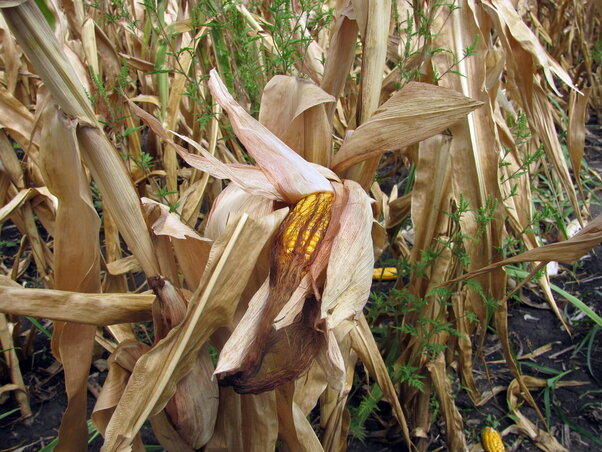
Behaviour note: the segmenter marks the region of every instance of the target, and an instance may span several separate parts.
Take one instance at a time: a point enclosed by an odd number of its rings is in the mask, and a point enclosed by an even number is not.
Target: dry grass
[[[33,1],[3,4],[0,88],[0,224],[10,219],[23,238],[11,267],[1,266],[0,332],[25,315],[54,319],[52,351],[63,366],[69,402],[59,433],[59,450],[86,449],[86,383],[95,341],[111,353],[109,373],[91,419],[105,438],[103,451],[144,450],[138,432],[148,418],[160,443],[168,450],[272,450],[280,439],[284,451],[345,451],[350,425],[348,402],[358,359],[392,408],[395,426],[412,449],[426,450],[432,418],[431,398],[439,399],[450,451],[469,448],[462,419],[451,395],[449,373],[456,373],[476,405],[487,396],[473,376],[473,360],[480,355],[488,323],[494,326],[515,379],[507,390],[511,401],[525,400],[539,411],[529,391],[541,382],[521,376],[509,345],[507,321],[507,279],[503,263],[532,262],[555,260],[573,261],[601,240],[599,218],[569,242],[542,247],[534,226],[532,179],[540,174],[582,225],[587,221],[587,195],[580,178],[588,104],[600,111],[600,54],[592,47],[600,33],[599,2],[521,2],[518,12],[510,0],[449,3],[392,1],[317,2],[46,2],[45,19]],[[407,265],[395,284],[412,302],[388,299],[393,312],[368,323],[364,314],[376,260],[385,252]],[[545,450],[564,450],[556,438],[514,409],[518,429]],[[5,352],[23,418],[31,415],[15,352]],[[135,336],[135,322],[153,321],[154,343],[144,343]],[[369,328],[396,322],[396,334],[379,345]],[[538,275],[538,283],[566,329],[545,274]],[[35,268],[41,288],[28,290],[16,283]],[[412,185],[397,179],[401,167],[412,169]],[[3,350],[13,349],[11,335],[1,334]],[[399,379],[398,369],[412,369],[415,379]],[[557,131],[566,131],[568,162]],[[319,413],[319,428],[309,422],[308,413]],[[411,224],[413,238],[409,242],[402,225]],[[506,253],[527,252],[503,262]]]

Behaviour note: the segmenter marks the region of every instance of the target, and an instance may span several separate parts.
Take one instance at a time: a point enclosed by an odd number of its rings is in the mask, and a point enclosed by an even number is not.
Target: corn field
[[[51,352],[62,367],[68,401],[54,451],[88,450],[87,380],[94,355],[105,353],[109,370],[89,419],[103,438],[102,452],[146,451],[139,432],[148,422],[160,447],[170,451],[346,451],[355,426],[352,393],[367,385],[373,401],[389,406],[383,425],[409,450],[426,451],[431,443],[434,399],[445,425],[445,442],[449,451],[483,450],[465,434],[465,422],[452,394],[458,383],[477,407],[492,399],[492,388],[474,377],[488,329],[494,330],[514,380],[506,387],[509,414],[517,432],[545,451],[566,451],[548,427],[533,394],[542,381],[521,373],[509,339],[508,300],[528,281],[534,280],[557,317],[559,334],[571,333],[544,271],[549,261],[574,262],[602,241],[602,218],[590,215],[591,192],[584,180],[585,125],[590,112],[602,113],[600,0],[463,0],[443,2],[424,0],[340,0],[336,1],[170,0],[6,0],[0,2],[0,225],[17,227],[17,251],[0,265],[0,337],[8,383],[3,390],[16,400],[23,420],[33,415],[20,369],[16,331],[27,318],[52,320]],[[391,282],[377,301],[370,289],[386,273]],[[536,224],[553,214],[554,241]],[[525,277],[509,276],[508,265],[521,266]],[[586,315],[602,327],[602,319],[585,305]],[[582,228],[575,236],[566,232],[571,221]],[[536,190],[544,185],[550,196],[546,202]]]

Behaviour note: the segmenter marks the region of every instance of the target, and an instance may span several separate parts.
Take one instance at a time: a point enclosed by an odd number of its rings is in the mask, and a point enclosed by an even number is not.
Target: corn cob
[[[302,255],[305,261],[309,261],[321,240],[330,221],[330,210],[334,197],[333,193],[323,192],[311,194],[305,197],[298,202],[283,223],[284,228],[281,240],[285,255],[289,255],[295,253]]]
[[[482,444],[484,448],[485,452],[505,452],[505,448],[503,444],[501,434],[494,429],[490,427],[486,427],[482,433]]]
[[[396,267],[381,267],[377,268],[374,268],[373,273],[373,279],[380,280],[396,280],[398,275]]]

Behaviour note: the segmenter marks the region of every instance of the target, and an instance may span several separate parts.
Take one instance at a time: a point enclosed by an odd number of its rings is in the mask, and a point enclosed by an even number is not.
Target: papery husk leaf
[[[343,368],[342,378],[340,382],[337,386],[330,385],[321,396],[320,404],[321,425],[324,429],[321,439],[322,444],[325,450],[330,451],[346,451],[347,438],[350,416],[346,406],[349,394],[353,385],[354,377],[354,369],[357,362],[357,356],[355,352],[352,348],[352,340],[350,335],[344,335],[338,345],[336,340],[334,341],[341,357]]]
[[[165,419],[159,413],[153,417],[157,418],[153,422],[162,433],[156,432],[163,446],[169,450],[198,449],[207,443],[212,436],[218,409],[218,392],[217,381],[212,378],[214,368],[207,345],[197,352],[197,359],[193,360],[190,372],[177,382],[175,393],[165,406],[164,411],[167,415]],[[187,305],[182,293],[166,280],[162,282],[161,292],[162,296],[157,298],[157,302],[153,307],[153,324],[156,343],[165,337],[173,327],[179,325],[184,321],[187,310]]]
[[[294,401],[306,416],[314,409],[319,400],[320,396],[324,391],[329,383],[329,376],[320,363],[320,354],[324,353],[324,348],[321,348],[315,360],[311,365],[306,375],[295,381],[295,386]],[[330,337],[326,341],[330,346]],[[335,334],[331,332],[329,334]]]
[[[254,394],[242,395],[235,393],[231,387],[220,387],[220,407],[215,432],[205,450],[209,452],[218,452],[234,450],[244,452],[261,452],[267,450],[275,450],[278,433],[278,419],[276,411],[276,394],[272,391],[261,394]]]
[[[0,311],[21,315],[102,326],[120,323],[146,321],[152,319],[152,304],[155,298],[154,294],[126,294],[122,293],[108,294],[91,294],[45,289],[29,289],[23,288],[8,278],[0,275]]]
[[[91,415],[91,419],[94,425],[100,433],[104,436],[107,426],[127,384],[129,377],[137,359],[150,348],[148,345],[137,342],[134,340],[126,340],[119,345],[109,358],[108,363],[109,370],[101,392],[97,400]],[[143,451],[144,447],[138,434],[131,447],[134,452]]]
[[[204,235],[210,239],[215,239],[220,236],[231,222],[235,221],[238,216],[245,213],[254,218],[260,218],[267,215],[273,211],[273,201],[267,198],[249,193],[234,184],[229,184],[219,195],[214,202],[208,217]]]
[[[353,165],[368,158],[390,151],[396,150],[427,138],[441,132],[476,108],[481,104],[452,90],[418,82],[411,82],[376,110],[373,116],[354,131],[350,138],[345,141],[333,159],[333,170],[339,174]]]
[[[402,429],[404,437],[408,445],[412,445],[406,419],[398,399],[397,394],[388,373],[387,369],[366,319],[363,314],[360,315],[356,326],[350,330],[352,342],[352,346],[367,369],[382,390],[385,398],[392,406],[393,415],[396,419]]]
[[[349,371],[349,361],[345,361],[345,358],[342,353],[339,343],[343,341],[347,331],[347,326],[340,325],[335,329],[328,329],[326,333],[326,345],[320,348],[316,356],[316,361],[324,372],[329,386],[340,394],[344,394],[345,386],[350,370],[353,374],[353,366]],[[334,331],[338,332],[339,341]],[[298,402],[300,406],[304,403]]]
[[[329,182],[306,161],[292,150],[264,126],[253,118],[238,104],[234,101],[214,69],[208,84],[213,96],[228,114],[236,135],[241,141],[270,181],[289,202],[293,203],[309,194],[317,192],[333,192]]]
[[[254,343],[254,338],[257,336],[262,317],[269,295],[270,290],[269,279],[266,279],[262,285],[250,301],[243,317],[235,328],[227,342],[222,349],[219,357],[215,372],[218,375],[222,373],[232,373],[240,370],[244,360]]]
[[[284,197],[268,179],[261,169],[249,165],[235,164],[224,164],[190,139],[178,134],[173,133],[195,147],[202,155],[196,155],[188,152],[182,147],[173,142],[158,120],[153,116],[143,110],[130,100],[129,105],[133,112],[148,125],[155,134],[175,148],[180,156],[190,165],[197,169],[206,172],[219,179],[228,179],[250,193],[263,196],[275,200],[283,201]]]
[[[119,344],[112,353],[107,362],[109,369],[109,373],[106,380],[100,395],[97,400],[92,416],[92,420],[100,432],[104,434],[105,429],[102,421],[97,422],[96,419],[100,415],[103,410],[107,410],[115,407],[120,398],[130,373],[133,369],[137,360],[151,348],[147,345],[133,340],[126,340]],[[106,418],[107,423],[110,418]]]
[[[215,242],[204,274],[198,290],[190,301],[187,316],[183,323],[174,329],[148,353],[138,361],[125,391],[108,427],[103,452],[121,450],[128,447],[136,433],[149,415],[160,410],[174,394],[176,383],[188,373],[199,349],[217,328],[228,325],[259,253],[282,219],[282,211],[268,217],[261,223],[242,216],[238,223],[229,228],[228,233]]]
[[[205,452],[220,452],[233,450],[240,451],[244,451],[242,429],[242,424],[240,400],[241,395],[235,393],[232,387],[221,386],[219,389],[219,402],[218,415],[213,435],[209,442],[205,448]]]
[[[48,102],[42,114],[44,125],[41,138],[43,145],[40,151],[40,161],[42,172],[48,188],[59,200],[55,221],[54,252],[53,261],[55,288],[64,290],[96,293],[100,291],[100,249],[97,239],[100,228],[100,219],[94,208],[87,178],[84,173],[75,136],[75,122],[67,120],[55,104]],[[56,451],[82,450],[87,447],[88,431],[86,420],[87,384],[96,330],[95,326],[69,322],[55,322],[52,343],[53,351],[63,365],[65,376],[65,385],[69,403],[62,419]]]
[[[431,375],[434,386],[442,409],[446,424],[447,439],[446,443],[450,450],[459,451],[468,449],[464,432],[464,426],[461,415],[452,398],[452,390],[449,378],[446,371],[445,360],[444,356],[441,352],[436,358],[430,361],[427,367]]]
[[[187,452],[193,452],[197,450],[190,446],[188,441],[185,440],[175,428],[171,422],[167,414],[164,410],[151,417],[149,420],[156,438],[164,449],[168,451]]]
[[[345,181],[344,185],[349,194],[348,200],[341,215],[339,222],[339,231],[334,240],[328,264],[326,281],[322,297],[321,310],[321,318],[328,318],[328,328],[335,328],[342,320],[356,315],[362,311],[370,293],[374,263],[374,257],[371,234],[372,226],[372,212],[370,204],[370,199],[358,183],[351,181]]]
[[[199,352],[197,361],[193,366],[192,371],[188,374],[178,383],[176,391],[173,397],[168,403],[165,410],[171,423],[180,436],[193,450],[198,449],[205,445],[211,438],[217,417],[219,394],[217,382],[213,377],[214,367],[207,346]]]
[[[274,391],[269,391],[261,394],[244,394],[240,396],[242,423],[242,431],[244,451],[255,452],[260,452],[266,450],[275,450],[278,437],[278,421],[276,401],[276,395]]]
[[[292,324],[302,310],[307,296],[312,291],[312,281],[311,274],[307,273],[303,278],[289,299],[275,318],[273,325],[276,330],[283,328]]]
[[[335,101],[333,97],[311,82],[303,79],[281,75],[277,75],[271,79],[264,88],[259,115],[259,121],[291,148],[302,156],[306,161],[319,164],[328,167],[330,162],[331,146],[331,133],[325,110],[326,105]]]

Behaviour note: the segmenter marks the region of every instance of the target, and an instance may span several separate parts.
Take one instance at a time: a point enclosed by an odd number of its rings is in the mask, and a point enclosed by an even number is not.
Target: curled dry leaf
[[[523,435],[529,438],[542,450],[546,452],[567,452],[567,449],[560,444],[551,433],[545,430],[541,429],[524,414],[520,411],[520,400],[524,397],[522,387],[516,379],[508,385],[507,396],[508,405],[519,432]],[[548,384],[547,380],[528,376],[521,376],[525,385],[530,391],[538,389],[545,388]],[[578,386],[584,383],[571,381],[558,381],[556,387],[569,386]]]

